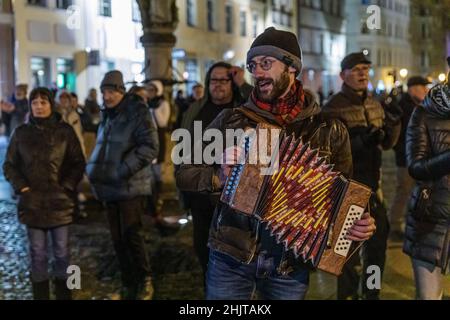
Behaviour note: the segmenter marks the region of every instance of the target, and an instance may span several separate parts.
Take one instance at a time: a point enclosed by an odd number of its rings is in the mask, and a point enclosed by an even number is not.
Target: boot
[[[136,300],[151,300],[153,299],[154,289],[152,282],[152,280],[150,276],[148,276],[138,283],[137,288]]]
[[[49,280],[45,280],[47,281],[37,282],[32,282],[33,299],[36,300],[49,300],[50,298],[49,291]]]
[[[68,289],[67,284],[67,280],[65,279],[55,279],[54,283],[55,287],[55,292],[56,300],[72,300],[72,295],[71,290]]]

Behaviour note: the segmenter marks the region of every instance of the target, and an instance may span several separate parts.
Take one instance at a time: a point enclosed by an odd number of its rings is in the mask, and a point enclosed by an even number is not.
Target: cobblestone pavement
[[[80,266],[82,272],[81,289],[74,292],[75,299],[118,299],[118,291],[120,283],[120,277],[102,206],[94,201],[89,201],[86,206],[89,218],[78,221],[71,226],[71,241],[72,264]],[[192,223],[187,224],[175,235],[162,238],[152,226],[148,217],[144,217],[145,241],[153,265],[155,294],[154,298],[161,300],[169,299],[190,300],[203,299],[201,272],[192,247]],[[32,299],[29,277],[29,263],[26,230],[17,222],[15,203],[11,198],[10,189],[0,171],[0,300]],[[389,243],[387,265],[382,290],[382,299],[412,299],[414,295],[414,286],[409,259],[401,251],[401,243]],[[311,277],[311,284],[307,299],[334,299],[336,293],[335,278],[321,272],[314,272]],[[167,170],[168,182],[166,186],[164,212],[167,216],[180,214],[175,195],[172,174]],[[394,183],[388,181],[395,178],[392,157],[388,156],[384,169],[386,199],[388,203],[393,195]],[[445,283],[446,296],[450,295],[450,280],[447,276]],[[0,142],[0,157],[4,152],[5,145]]]

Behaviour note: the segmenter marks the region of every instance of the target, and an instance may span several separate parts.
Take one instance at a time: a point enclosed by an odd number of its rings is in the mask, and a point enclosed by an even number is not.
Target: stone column
[[[178,24],[178,11],[175,0],[137,0],[141,14],[144,34],[141,41],[145,49],[145,56],[147,69],[146,74],[146,79],[158,79],[167,85],[172,83],[172,50],[176,43],[176,39],[174,32]]]

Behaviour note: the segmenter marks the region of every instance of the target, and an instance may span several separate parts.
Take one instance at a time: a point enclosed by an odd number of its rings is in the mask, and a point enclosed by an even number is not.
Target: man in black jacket
[[[204,131],[208,127],[213,120],[225,109],[239,107],[248,97],[253,87],[244,81],[244,70],[224,62],[218,62],[211,66],[206,75],[205,80],[206,93],[204,97],[191,105],[184,115],[181,128],[188,129],[192,134],[194,131],[194,122],[201,125]],[[215,208],[219,198],[219,194],[183,193],[184,205],[190,208],[193,219],[193,230],[194,248],[201,264],[205,276],[209,257],[209,251],[207,245],[209,229]]]
[[[253,114],[270,123],[285,128],[288,134],[293,133],[311,142],[312,146],[320,150],[319,154],[336,165],[337,170],[350,175],[352,165],[348,134],[344,126],[338,121],[324,121],[320,114],[320,107],[314,100],[313,95],[303,89],[301,82],[295,79],[302,70],[301,52],[296,36],[292,33],[269,28],[264,33],[257,37],[247,55],[248,69],[255,81],[255,87],[247,103],[238,109],[226,109],[212,122],[209,128],[219,130],[225,135],[225,129],[255,128],[257,124],[254,117],[247,116]],[[226,204],[219,202],[214,214],[210,231],[209,246],[211,250],[207,274],[207,299],[252,299],[256,287],[263,299],[297,300],[305,297],[309,281],[309,272],[306,266],[298,262],[290,252],[284,252],[282,245],[278,244],[257,218],[238,213]],[[183,164],[177,174],[177,183],[179,188],[186,191],[203,192],[214,192],[222,189],[232,165],[226,164],[200,165]],[[349,239],[359,241],[368,239],[375,230],[374,220],[366,214],[350,231]],[[223,156],[225,160],[239,152],[239,147],[225,149]]]
[[[101,84],[101,88],[105,105],[104,116],[99,128],[96,145],[87,166],[87,172],[96,197],[100,200],[106,202],[111,233],[120,265],[123,285],[121,294],[123,299],[151,299],[153,291],[149,259],[144,247],[141,216],[146,210],[147,196],[151,194],[151,179],[150,164],[156,157],[158,153],[158,136],[150,114],[146,106],[138,96],[132,95],[125,95],[125,88],[122,74],[118,71],[112,71],[106,74]]]
[[[368,289],[366,285],[367,267],[373,265],[379,266],[382,272],[384,268],[387,239],[389,230],[386,210],[383,203],[380,183],[381,179],[382,150],[391,149],[397,142],[400,130],[400,115],[383,108],[378,101],[369,96],[367,91],[369,76],[370,62],[363,53],[352,53],[345,57],[341,63],[341,77],[344,82],[342,90],[331,98],[324,108],[324,112],[328,118],[341,120],[347,127],[350,135],[353,163],[353,179],[370,186],[374,194],[371,199],[370,204],[371,212],[376,221],[377,231],[374,236],[364,244],[363,254],[364,258],[362,287],[364,298],[369,299],[379,299],[379,289]],[[355,254],[345,267],[342,275],[338,279],[338,299],[357,298],[360,277],[355,267],[359,264],[359,255]]]
[[[408,91],[401,98],[399,105],[402,111],[402,126],[400,135],[397,143],[394,148],[397,170],[397,182],[395,194],[389,213],[390,230],[391,240],[402,240],[404,231],[404,225],[407,209],[407,204],[415,183],[409,174],[407,169],[406,152],[406,142],[405,140],[407,128],[412,114],[415,109],[420,106],[422,102],[425,98],[428,92],[427,85],[431,83],[425,78],[420,76],[413,76],[407,81]]]

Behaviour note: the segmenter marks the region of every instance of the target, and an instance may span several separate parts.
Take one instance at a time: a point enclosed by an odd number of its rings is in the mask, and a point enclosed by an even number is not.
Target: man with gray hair
[[[125,94],[125,89],[122,73],[118,71],[111,71],[106,74],[101,84],[101,88],[105,106],[103,118],[99,127],[96,145],[87,166],[87,172],[95,195],[97,199],[106,203],[108,220],[115,249],[119,262],[122,279],[121,299],[128,299],[148,300],[152,298],[153,290],[150,265],[148,255],[145,250],[142,232],[142,215],[146,211],[147,196],[151,194],[151,186],[150,165],[157,155],[159,146],[157,133],[150,113],[140,97],[133,94]]]

